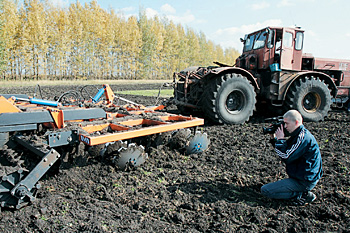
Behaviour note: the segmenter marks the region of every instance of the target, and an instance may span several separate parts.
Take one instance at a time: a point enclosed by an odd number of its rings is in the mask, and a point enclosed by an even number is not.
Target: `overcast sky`
[[[239,39],[247,33],[269,26],[286,26],[291,27],[298,26],[305,30],[304,52],[311,53],[316,57],[350,59],[350,0],[214,0],[104,0],[97,0],[98,4],[106,10],[113,9],[117,12],[123,12],[126,18],[131,15],[138,15],[140,7],[144,9],[149,17],[156,15],[163,17],[167,17],[177,23],[181,23],[185,28],[187,25],[198,32],[203,31],[209,40],[224,47],[235,47],[240,53],[242,50],[242,45]],[[77,0],[51,0],[64,7]],[[91,0],[78,0],[83,4]]]

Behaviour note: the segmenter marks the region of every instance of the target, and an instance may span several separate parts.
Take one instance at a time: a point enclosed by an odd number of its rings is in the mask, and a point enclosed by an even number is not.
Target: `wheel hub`
[[[303,107],[305,111],[310,112],[314,112],[318,110],[321,104],[321,99],[320,95],[315,92],[311,92],[304,96],[303,101]]]
[[[226,104],[225,106],[227,110],[228,111],[233,114],[236,114],[242,110],[245,104],[245,99],[244,95],[241,91],[237,90],[233,90],[228,96],[226,100]]]

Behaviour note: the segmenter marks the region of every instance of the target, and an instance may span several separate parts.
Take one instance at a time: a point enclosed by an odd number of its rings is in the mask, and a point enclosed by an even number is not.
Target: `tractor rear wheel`
[[[240,124],[246,122],[253,113],[256,101],[254,88],[246,78],[239,74],[225,74],[212,80],[206,88],[202,106],[205,114],[213,121],[217,123],[232,124]]]
[[[309,78],[305,76],[304,78],[297,80],[292,86],[288,92],[286,98],[286,104],[288,109],[293,109],[298,110],[301,114],[304,121],[312,121],[316,122],[324,119],[331,107],[331,96],[330,91],[325,83],[318,78],[313,77]]]

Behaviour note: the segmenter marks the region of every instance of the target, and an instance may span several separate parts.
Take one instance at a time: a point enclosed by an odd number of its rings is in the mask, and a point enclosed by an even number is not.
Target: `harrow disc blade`
[[[16,193],[12,194],[11,192],[14,187],[22,180],[25,178],[28,173],[29,172],[22,170],[24,169],[19,169],[19,170],[8,175],[2,177],[0,181],[1,181],[0,186],[0,206],[3,207],[7,207],[19,209],[31,202],[35,200],[35,196],[37,191],[37,189],[41,186],[38,184],[31,190],[28,191],[25,187],[21,187],[17,188],[17,191],[22,191],[20,190],[26,191],[26,194],[21,196],[22,195],[16,195],[19,193]]]
[[[117,164],[120,169],[124,170],[129,167],[137,167],[144,163],[148,157],[148,153],[144,153],[144,149],[142,146],[138,146],[135,144],[129,144],[127,148],[123,147],[119,150],[119,160],[118,158]]]
[[[196,132],[195,136],[190,140],[189,144],[186,149],[187,154],[189,154],[200,153],[204,151],[208,148],[210,141],[210,139],[208,138],[206,133]]]

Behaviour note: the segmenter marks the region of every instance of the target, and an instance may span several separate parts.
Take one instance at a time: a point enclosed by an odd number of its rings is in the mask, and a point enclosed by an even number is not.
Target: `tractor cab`
[[[244,39],[240,39],[243,43],[243,53],[236,61],[236,66],[255,72],[263,70],[270,69],[273,71],[288,70],[292,70],[301,71],[304,31],[299,28],[275,27],[268,27],[244,36]]]

